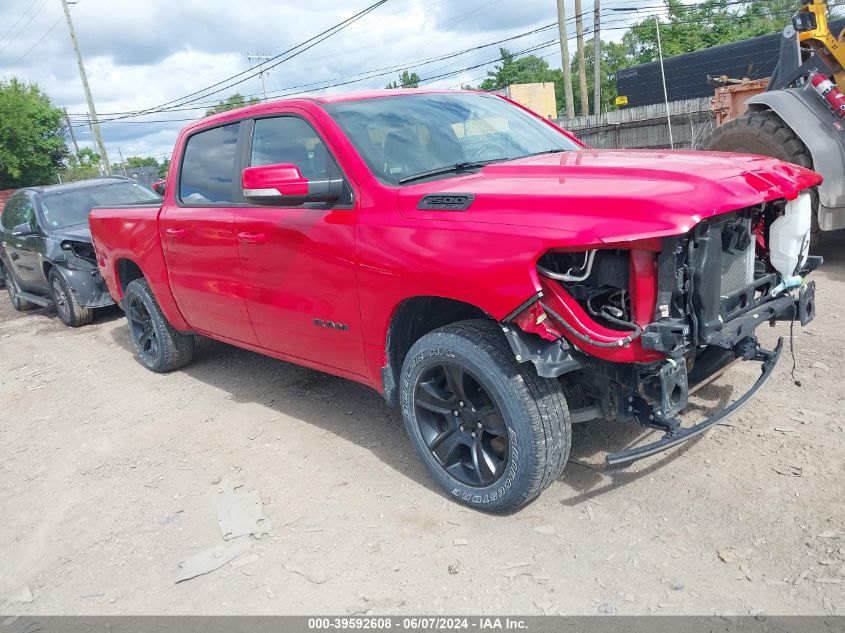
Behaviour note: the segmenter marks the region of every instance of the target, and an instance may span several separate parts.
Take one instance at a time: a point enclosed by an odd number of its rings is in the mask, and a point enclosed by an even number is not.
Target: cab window
[[[179,187],[179,197],[182,202],[189,205],[232,203],[235,199],[235,192],[233,187],[239,129],[240,122],[198,132],[188,139],[182,163]]]
[[[295,164],[304,178],[312,181],[344,178],[342,173],[321,138],[309,123],[297,116],[281,116],[270,118],[255,120],[251,147],[250,166],[256,166],[276,164]],[[343,198],[337,203],[342,205],[351,203],[352,198],[350,189],[345,186]]]

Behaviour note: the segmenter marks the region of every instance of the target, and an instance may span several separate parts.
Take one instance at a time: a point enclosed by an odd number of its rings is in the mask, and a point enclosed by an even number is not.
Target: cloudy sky
[[[207,107],[235,92],[261,96],[261,81],[247,72],[238,85],[224,84],[221,91],[193,97],[196,101],[167,111],[109,121],[123,114],[160,106],[249,69],[248,53],[276,55],[345,20],[371,4],[375,0],[252,0],[248,3],[214,0],[78,0],[72,7],[72,15],[110,158],[116,162],[118,154],[168,157],[178,130],[190,119],[202,116]],[[478,84],[498,56],[498,43],[445,60],[426,63],[422,61],[509,38],[553,23],[556,19],[556,0],[390,0],[333,37],[273,69],[264,77],[268,97],[309,90],[316,93],[384,87],[404,66],[418,73],[428,86],[457,87],[465,83]],[[87,109],[60,0],[0,0],[0,79],[16,78],[39,84],[57,105],[68,108],[81,146],[93,146],[91,134],[84,122]],[[611,9],[639,7],[641,16],[658,10],[661,0],[604,0],[602,19],[609,29],[605,36],[617,40],[632,15]],[[505,43],[512,51],[522,51],[557,39],[555,27]],[[554,42],[535,52],[560,68],[559,46]],[[574,16],[573,0],[567,0],[568,16]],[[592,12],[592,1],[584,0],[584,10]],[[592,28],[592,15],[585,17],[585,28]],[[574,37],[574,23],[570,20],[567,31]],[[341,87],[329,84],[351,82]]]

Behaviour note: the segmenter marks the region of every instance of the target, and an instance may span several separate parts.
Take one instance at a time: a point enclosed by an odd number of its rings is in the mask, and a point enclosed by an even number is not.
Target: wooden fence
[[[670,148],[669,128],[664,104],[654,104],[584,117],[556,120],[557,124],[572,132],[591,147],[605,149],[639,148],[648,149]],[[715,120],[710,108],[710,97],[669,102],[675,149],[701,149],[703,141],[707,138],[715,127]]]

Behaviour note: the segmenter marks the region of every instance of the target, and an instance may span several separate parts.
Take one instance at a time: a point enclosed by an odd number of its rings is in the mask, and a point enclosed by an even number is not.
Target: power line
[[[0,39],[0,43],[10,34],[28,12],[31,7],[34,6],[37,0],[32,0],[24,11],[12,25],[3,35]]]
[[[271,60],[276,60],[294,51],[299,50],[288,57],[269,66],[264,66],[264,73],[269,70],[313,47],[344,29],[369,13],[389,1],[387,0],[379,0],[361,11],[333,26],[271,58]],[[140,114],[148,113],[179,102],[183,105],[197,100],[185,101],[191,97],[206,92],[201,98],[207,97],[244,82],[258,75],[253,74],[211,92],[207,92],[252,71],[258,66],[254,66],[211,85],[183,96],[146,109],[135,113]]]
[[[50,28],[25,52],[14,62],[8,67],[7,71],[11,71],[41,43],[61,22],[64,17],[60,15]]]
[[[0,52],[6,49],[11,42],[14,41],[14,38],[25,30],[29,25],[38,15],[43,9],[46,5],[48,0],[44,0],[37,10],[30,16],[29,20],[22,25],[20,29],[17,30],[11,38],[6,41],[7,42],[0,47]]]

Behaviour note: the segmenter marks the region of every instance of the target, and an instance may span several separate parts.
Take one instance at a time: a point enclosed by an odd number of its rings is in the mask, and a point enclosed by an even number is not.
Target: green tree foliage
[[[126,159],[127,167],[154,167],[159,168],[159,164],[157,160],[153,157],[147,157],[131,156]]]
[[[628,65],[627,48],[624,44],[612,42],[602,42],[601,76],[602,88],[601,111],[616,110],[615,99],[617,94],[616,83],[616,71]],[[577,55],[572,57],[571,66],[571,71],[573,79],[573,96],[575,112],[581,113],[581,98],[580,83],[577,79],[579,70]],[[585,42],[585,68],[588,79],[588,90],[593,91],[594,43],[592,39]],[[593,95],[591,91],[588,100],[592,108]],[[565,110],[561,105],[559,111],[563,117]]]
[[[209,116],[249,105],[254,105],[260,102],[259,98],[253,97],[247,100],[244,96],[238,93],[235,93],[226,99],[221,101],[216,105],[206,111],[205,116]]]
[[[531,83],[554,83],[558,111],[564,110],[563,72],[559,69],[552,69],[547,61],[535,55],[529,55],[517,58],[512,52],[505,48],[500,48],[500,55],[501,63],[488,72],[487,77],[480,85],[479,89],[489,91],[503,89],[512,84]]]
[[[166,157],[159,166],[159,177],[164,179],[167,175],[170,167],[171,159]]]
[[[56,176],[68,151],[65,143],[63,126],[64,116],[62,110],[53,106],[48,96],[33,84],[25,84],[13,79],[8,82],[0,82],[0,189],[15,188],[26,186],[56,183]]]
[[[101,176],[101,158],[100,154],[89,148],[82,148],[78,154],[69,154],[66,160],[66,165],[60,173],[62,182],[76,181]]]
[[[395,89],[418,88],[419,86],[420,78],[418,74],[414,72],[409,73],[407,70],[402,72],[399,78],[399,81],[394,81],[386,85],[386,89]]]

